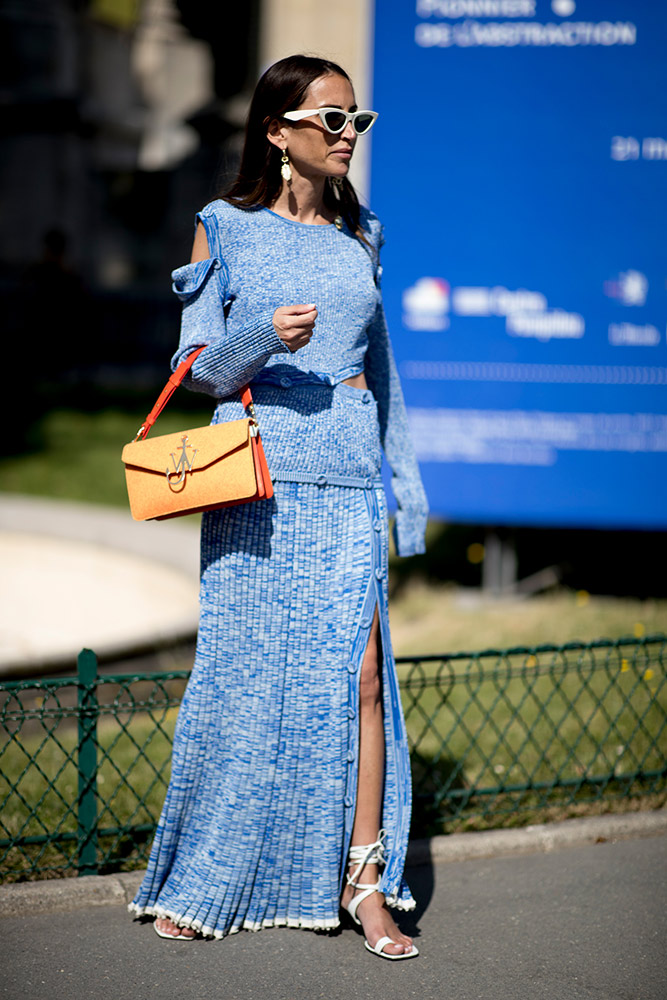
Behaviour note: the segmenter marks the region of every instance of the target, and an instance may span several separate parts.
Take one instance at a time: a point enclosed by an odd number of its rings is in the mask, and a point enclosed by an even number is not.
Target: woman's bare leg
[[[376,842],[381,822],[385,755],[381,678],[381,654],[378,613],[376,609],[369,641],[361,667],[359,717],[359,770],[355,818],[350,845],[366,845]],[[397,944],[384,946],[388,953],[398,954],[410,951],[412,939],[401,933],[394,921],[382,895],[374,892],[358,906],[357,914],[369,943],[373,948],[381,936],[389,936]],[[373,884],[378,879],[378,865],[370,864],[364,867],[354,881]],[[343,906],[348,904],[357,891],[346,885],[342,897]],[[351,873],[355,866],[350,866]]]

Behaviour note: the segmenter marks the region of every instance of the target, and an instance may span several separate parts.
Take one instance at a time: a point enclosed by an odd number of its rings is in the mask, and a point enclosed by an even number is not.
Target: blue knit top
[[[361,209],[361,224],[369,244],[365,244],[345,226],[304,224],[286,219],[266,208],[242,209],[217,199],[206,206],[195,218],[204,225],[210,254],[208,259],[180,267],[172,273],[173,289],[183,303],[180,344],[172,362],[172,369],[197,346],[209,345],[196,361],[185,384],[219,399],[214,421],[237,418],[238,390],[243,385],[280,387],[294,394],[318,387],[337,387],[346,379],[364,372],[377,406],[381,442],[393,474],[392,486],[398,505],[395,539],[400,556],[423,552],[427,505],[409,432],[402,393],[387,332],[379,285],[379,252],[383,241],[381,224],[374,213]],[[318,314],[311,342],[292,353],[278,337],[271,318],[279,306],[315,303]],[[308,470],[308,449],[285,432],[278,447],[271,448],[263,420],[259,421],[272,474],[283,464],[295,464],[304,471],[322,471],[321,465]],[[316,419],[309,424],[316,431]],[[282,427],[287,425],[283,410]]]

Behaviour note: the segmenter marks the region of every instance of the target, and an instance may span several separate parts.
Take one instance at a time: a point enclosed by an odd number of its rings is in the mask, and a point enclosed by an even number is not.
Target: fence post
[[[78,876],[97,874],[97,723],[98,718],[97,677],[97,659],[93,651],[83,648],[77,659],[78,675]]]

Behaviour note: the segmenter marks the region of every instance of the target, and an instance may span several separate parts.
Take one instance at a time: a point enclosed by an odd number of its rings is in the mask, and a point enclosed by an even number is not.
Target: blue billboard
[[[413,434],[433,513],[449,520],[493,524],[666,528],[667,517],[667,6],[644,0],[376,0],[373,106],[381,115],[372,137],[371,205],[385,224],[383,294]]]

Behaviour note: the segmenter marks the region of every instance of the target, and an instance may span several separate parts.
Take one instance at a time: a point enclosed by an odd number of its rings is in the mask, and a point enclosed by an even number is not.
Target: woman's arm
[[[388,334],[383,304],[379,301],[374,318],[369,328],[365,368],[368,384],[377,401],[381,440],[388,462],[392,470],[392,489],[398,504],[394,530],[394,538],[397,552],[401,557],[425,552],[424,538],[428,513],[428,506],[410,433],[404,399]]]
[[[207,349],[199,355],[184,383],[193,390],[204,392],[219,398],[233,393],[248,383],[266,364],[273,354],[293,352],[306,344],[311,336],[317,312],[313,305],[288,306],[258,314],[253,323],[232,334],[226,325],[225,306],[229,301],[228,273],[224,261],[210,255],[205,227],[199,222],[196,231],[190,263],[172,272],[173,289],[183,303],[179,347],[171,362],[172,370],[196,348],[206,344]]]

